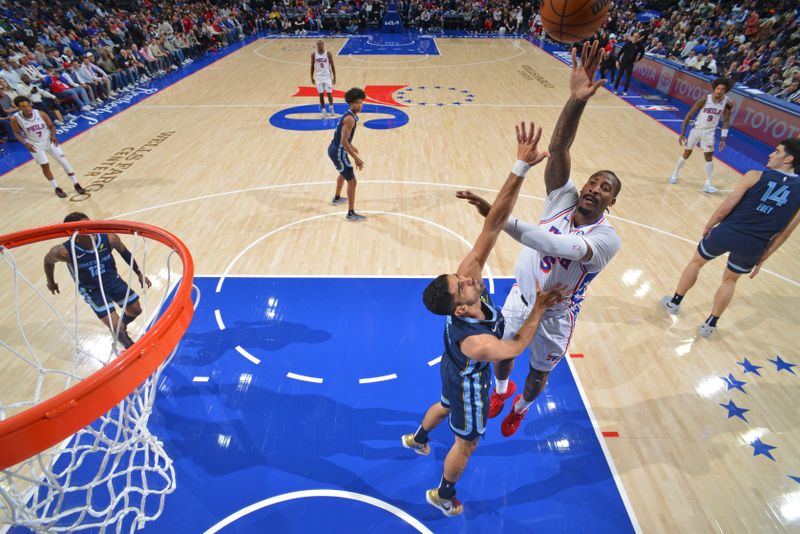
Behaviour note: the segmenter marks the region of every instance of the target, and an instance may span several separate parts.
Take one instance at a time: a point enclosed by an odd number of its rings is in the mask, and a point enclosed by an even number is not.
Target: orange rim
[[[172,301],[159,318],[136,343],[102,368],[68,389],[27,410],[0,422],[0,470],[6,469],[55,445],[90,424],[112,408],[153,374],[177,345],[191,322],[194,310],[191,297],[194,269],[192,257],[186,246],[174,235],[157,227],[132,221],[80,221],[27,230],[0,236],[0,246],[9,249],[41,241],[63,237],[69,238],[77,231],[82,234],[111,233],[138,235],[160,242],[175,251],[183,262],[183,276]]]

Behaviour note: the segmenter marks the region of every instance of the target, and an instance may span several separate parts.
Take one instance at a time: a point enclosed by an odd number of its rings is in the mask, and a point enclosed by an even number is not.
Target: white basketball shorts
[[[714,152],[715,129],[707,128],[703,129],[693,128],[688,135],[684,148],[691,151],[698,144],[703,152]]]
[[[567,353],[569,343],[573,333],[575,323],[573,314],[570,312],[563,315],[543,317],[532,341],[529,346],[531,367],[541,372],[550,372]],[[525,321],[532,309],[532,305],[526,306],[522,299],[521,292],[518,286],[514,284],[503,306],[502,310],[505,320],[505,327],[503,339],[510,339],[514,337]]]
[[[58,158],[63,158],[64,154],[60,147],[54,145],[49,141],[45,144],[32,144],[35,150],[32,154],[33,159],[40,165],[44,165],[49,163],[47,155],[48,152]]]
[[[332,82],[329,80],[323,80],[321,81],[317,81],[316,86],[317,86],[317,90],[319,94],[326,93],[332,93]]]

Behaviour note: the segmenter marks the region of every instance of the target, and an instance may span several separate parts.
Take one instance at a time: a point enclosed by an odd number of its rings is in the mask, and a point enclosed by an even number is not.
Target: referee
[[[638,61],[644,57],[644,48],[640,41],[640,36],[639,32],[634,32],[622,47],[618,56],[617,66],[618,74],[614,84],[614,93],[618,94],[619,85],[624,75],[626,78],[623,93],[623,95],[627,95],[634,65]]]

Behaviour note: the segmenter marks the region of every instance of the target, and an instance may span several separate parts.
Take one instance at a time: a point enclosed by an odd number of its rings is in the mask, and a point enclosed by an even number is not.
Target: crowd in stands
[[[10,134],[9,116],[17,111],[12,100],[18,95],[26,96],[59,125],[74,112],[86,111],[167,72],[182,68],[199,56],[258,31],[299,34],[321,31],[352,33],[379,28],[387,7],[384,0],[182,0],[0,0],[0,127]],[[619,0],[613,3],[604,27],[596,34],[608,52],[604,65],[614,67],[615,52],[637,32],[641,51],[662,56],[711,75],[721,75],[789,102],[800,104],[800,4],[795,0],[754,1],[744,0]],[[519,34],[542,34],[537,1],[516,0],[397,0],[397,10],[406,28],[431,33],[452,29],[478,33]],[[646,22],[637,20],[637,14],[649,8],[663,14]]]
[[[18,111],[13,102],[17,95],[27,96],[35,108],[48,114],[58,126],[72,118],[72,114],[102,106],[139,85],[185,66],[201,55],[244,37],[257,30],[256,16],[246,1],[217,1],[214,5],[198,1],[179,4],[168,0],[145,0],[132,6],[121,0],[23,1],[0,1],[0,126],[8,139],[13,139],[9,116]]]
[[[709,0],[682,0],[676,3],[659,0],[640,2],[621,0],[610,16],[603,35],[627,41],[634,32],[640,32],[643,51],[680,63],[689,68],[714,76],[723,76],[733,81],[795,104],[800,104],[800,4],[795,0],[777,0],[769,2],[718,0],[714,4]],[[636,21],[636,13],[646,8],[659,10],[663,15],[646,22]]]

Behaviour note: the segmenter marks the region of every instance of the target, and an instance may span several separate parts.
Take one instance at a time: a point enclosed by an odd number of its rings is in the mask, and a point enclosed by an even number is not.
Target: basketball
[[[543,30],[552,38],[563,43],[571,43],[583,40],[592,36],[597,29],[601,26],[611,4],[610,0],[543,0],[540,13]]]

